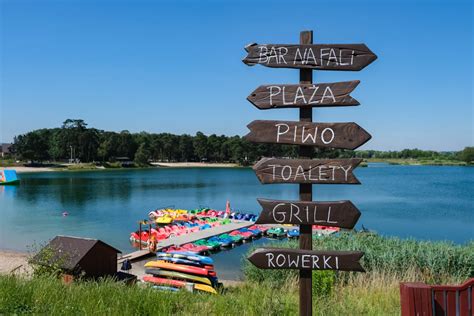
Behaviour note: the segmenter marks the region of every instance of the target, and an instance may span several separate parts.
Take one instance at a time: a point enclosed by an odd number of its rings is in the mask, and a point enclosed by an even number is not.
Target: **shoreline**
[[[0,167],[0,170],[8,169],[9,170],[15,170],[18,174],[25,173],[52,172],[62,172],[95,171],[118,170],[135,170],[144,169],[167,168],[240,168],[244,167],[235,163],[211,163],[189,162],[152,162],[149,167],[136,167],[126,168],[122,167],[114,168],[107,168],[98,166],[96,167],[92,167],[88,164],[80,165],[82,164],[74,165],[59,165],[56,167],[44,167],[40,166],[38,167],[16,166],[4,166]],[[72,168],[68,167],[72,166]]]
[[[234,163],[213,163],[191,162],[152,162],[151,165],[156,167],[177,168],[238,168],[242,167],[241,165]]]
[[[31,266],[28,263],[28,259],[30,255],[28,252],[23,252],[14,250],[0,249],[0,275],[14,275],[27,276],[33,271]],[[222,278],[221,282],[226,286],[238,286],[245,282],[238,279],[229,279],[223,280]],[[143,273],[138,273],[136,274],[139,280],[143,278],[144,272],[144,268],[142,267],[137,270],[143,270]],[[143,262],[140,261],[133,264],[139,264]]]
[[[54,172],[67,172],[90,171],[123,170],[153,169],[158,168],[247,168],[247,166],[243,166],[236,163],[217,163],[195,162],[152,162],[149,167],[139,167],[123,168],[125,167],[108,168],[97,166],[93,167],[91,164],[63,165],[58,165],[54,167],[49,166],[45,167],[10,166],[4,166],[0,167],[0,170],[8,169],[13,170],[20,174],[25,173]],[[391,165],[408,166],[464,166],[468,167],[472,165],[460,161],[424,160],[400,159],[384,159],[373,158],[369,159],[364,159],[364,165],[360,167],[365,167],[371,163],[383,163]]]

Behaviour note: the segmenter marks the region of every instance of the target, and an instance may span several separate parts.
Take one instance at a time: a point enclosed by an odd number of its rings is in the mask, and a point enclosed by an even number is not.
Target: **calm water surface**
[[[228,168],[206,169],[202,168],[170,169],[128,170],[93,172],[34,173],[20,175],[22,182],[20,186],[0,186],[0,248],[24,250],[30,245],[42,243],[59,234],[99,238],[126,252],[132,250],[128,241],[129,232],[137,229],[137,221],[146,217],[149,210],[165,206],[188,209],[203,207],[224,209],[226,200],[230,200],[232,208],[258,214],[260,209],[256,197],[279,199],[297,199],[297,185],[260,185],[252,169]],[[350,199],[361,211],[362,215],[357,226],[364,226],[385,235],[435,240],[450,240],[459,244],[474,239],[474,168],[468,167],[393,166],[384,164],[370,164],[369,168],[358,168],[355,172],[363,185],[314,185],[314,200],[327,200]],[[251,245],[244,245],[215,255],[217,271],[221,278],[235,277],[242,256]],[[66,210],[70,216],[64,217],[60,214]],[[265,243],[264,238],[252,244]]]

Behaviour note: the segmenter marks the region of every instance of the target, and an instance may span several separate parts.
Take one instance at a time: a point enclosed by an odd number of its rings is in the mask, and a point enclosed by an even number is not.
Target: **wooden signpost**
[[[248,53],[243,62],[250,66],[260,64],[267,67],[300,69],[300,83],[295,85],[279,84],[261,86],[252,92],[247,99],[259,109],[286,108],[299,108],[300,121],[254,121],[247,126],[251,132],[244,137],[251,142],[299,145],[299,159],[262,158],[253,168],[261,183],[299,183],[300,201],[258,200],[263,209],[256,223],[281,224],[300,224],[299,249],[286,249],[274,248],[258,249],[247,258],[256,266],[263,269],[299,269],[300,307],[300,315],[312,315],[312,270],[364,271],[359,262],[364,253],[355,251],[312,251],[312,225],[324,225],[352,229],[360,216],[360,211],[349,201],[312,202],[312,184],[361,184],[352,172],[360,163],[362,159],[312,159],[313,147],[321,147],[347,149],[354,149],[366,143],[372,136],[355,123],[313,123],[312,107],[354,106],[360,103],[349,95],[359,83],[358,81],[313,84],[312,70],[361,70],[377,58],[364,44],[323,44],[313,45],[313,31],[305,31],[300,34],[300,45],[274,44],[259,45],[251,44],[244,47]]]
[[[256,267],[263,269],[295,269],[318,270],[332,270],[365,272],[358,260],[363,256],[363,252],[351,251],[310,251],[298,249],[262,248],[261,248],[254,251],[248,258]]]
[[[259,109],[283,108],[304,107],[318,107],[341,106],[354,106],[359,105],[358,101],[349,95],[357,86],[361,81],[354,81],[331,83],[308,84],[290,85],[277,84],[271,85],[262,85],[252,92],[246,99]]]
[[[355,207],[351,201],[319,202],[271,200],[261,199],[257,200],[263,208],[255,224],[282,224],[315,225],[329,226],[352,229],[360,216],[360,211]]]
[[[352,122],[346,123],[318,123],[291,121],[281,121],[257,120],[252,122],[247,126],[251,132],[243,137],[249,141],[261,143],[271,143],[315,146],[320,147],[346,149],[356,149],[368,141],[372,137],[368,133],[357,124]]]
[[[359,180],[353,175],[353,170],[359,165],[362,160],[357,158],[347,159],[293,159],[263,158],[253,166],[254,171],[262,184],[287,183],[307,183],[314,184],[318,183],[329,184],[360,184]]]
[[[282,68],[316,69],[321,70],[340,70],[359,71],[374,61],[378,57],[364,44],[321,44],[315,45],[303,43],[299,45],[275,44],[258,44],[254,43],[246,46],[245,48],[248,54],[243,61],[247,65],[252,66],[256,64],[260,64],[267,67]]]

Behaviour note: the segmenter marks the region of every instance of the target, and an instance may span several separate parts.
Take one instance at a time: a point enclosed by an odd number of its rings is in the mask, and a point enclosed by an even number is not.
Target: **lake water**
[[[260,211],[256,198],[287,199],[298,199],[297,186],[285,184],[261,185],[250,168],[192,168],[186,169],[158,169],[21,174],[21,186],[0,186],[0,249],[26,250],[28,246],[41,244],[58,234],[98,238],[126,252],[132,250],[128,240],[130,232],[137,229],[137,221],[146,218],[148,211],[159,207],[170,206],[187,209],[202,207],[224,209],[226,200],[230,201],[233,209],[256,213]],[[474,168],[468,167],[414,166],[395,166],[384,164],[371,164],[366,168],[357,168],[355,173],[363,185],[314,185],[314,200],[329,200],[350,199],[360,210],[362,215],[357,224],[386,235],[434,240],[450,240],[458,244],[474,239]],[[262,240],[214,255],[217,270],[221,278],[235,277],[238,273],[238,262],[250,246],[267,242]],[[63,218],[62,211],[67,211],[70,215]]]

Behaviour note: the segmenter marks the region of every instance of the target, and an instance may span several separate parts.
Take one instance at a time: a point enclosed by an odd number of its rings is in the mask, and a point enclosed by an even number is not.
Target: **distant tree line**
[[[295,157],[297,153],[297,146],[270,144],[256,144],[248,142],[239,136],[211,135],[207,136],[200,132],[193,136],[185,134],[181,135],[176,135],[168,133],[131,133],[125,130],[118,133],[87,127],[87,123],[80,119],[66,119],[60,128],[40,129],[15,137],[12,151],[17,159],[39,162],[50,161],[61,161],[73,158],[83,162],[112,162],[121,157],[126,157],[140,164],[145,164],[150,161],[189,162],[201,161],[214,162],[233,162],[243,164],[249,164],[263,156],[288,157]],[[455,160],[474,161],[474,147],[468,147],[460,152],[445,152],[427,151],[416,149],[406,149],[401,151],[349,150],[315,150],[314,157],[325,158],[349,158],[353,157],[366,158],[444,159]]]

